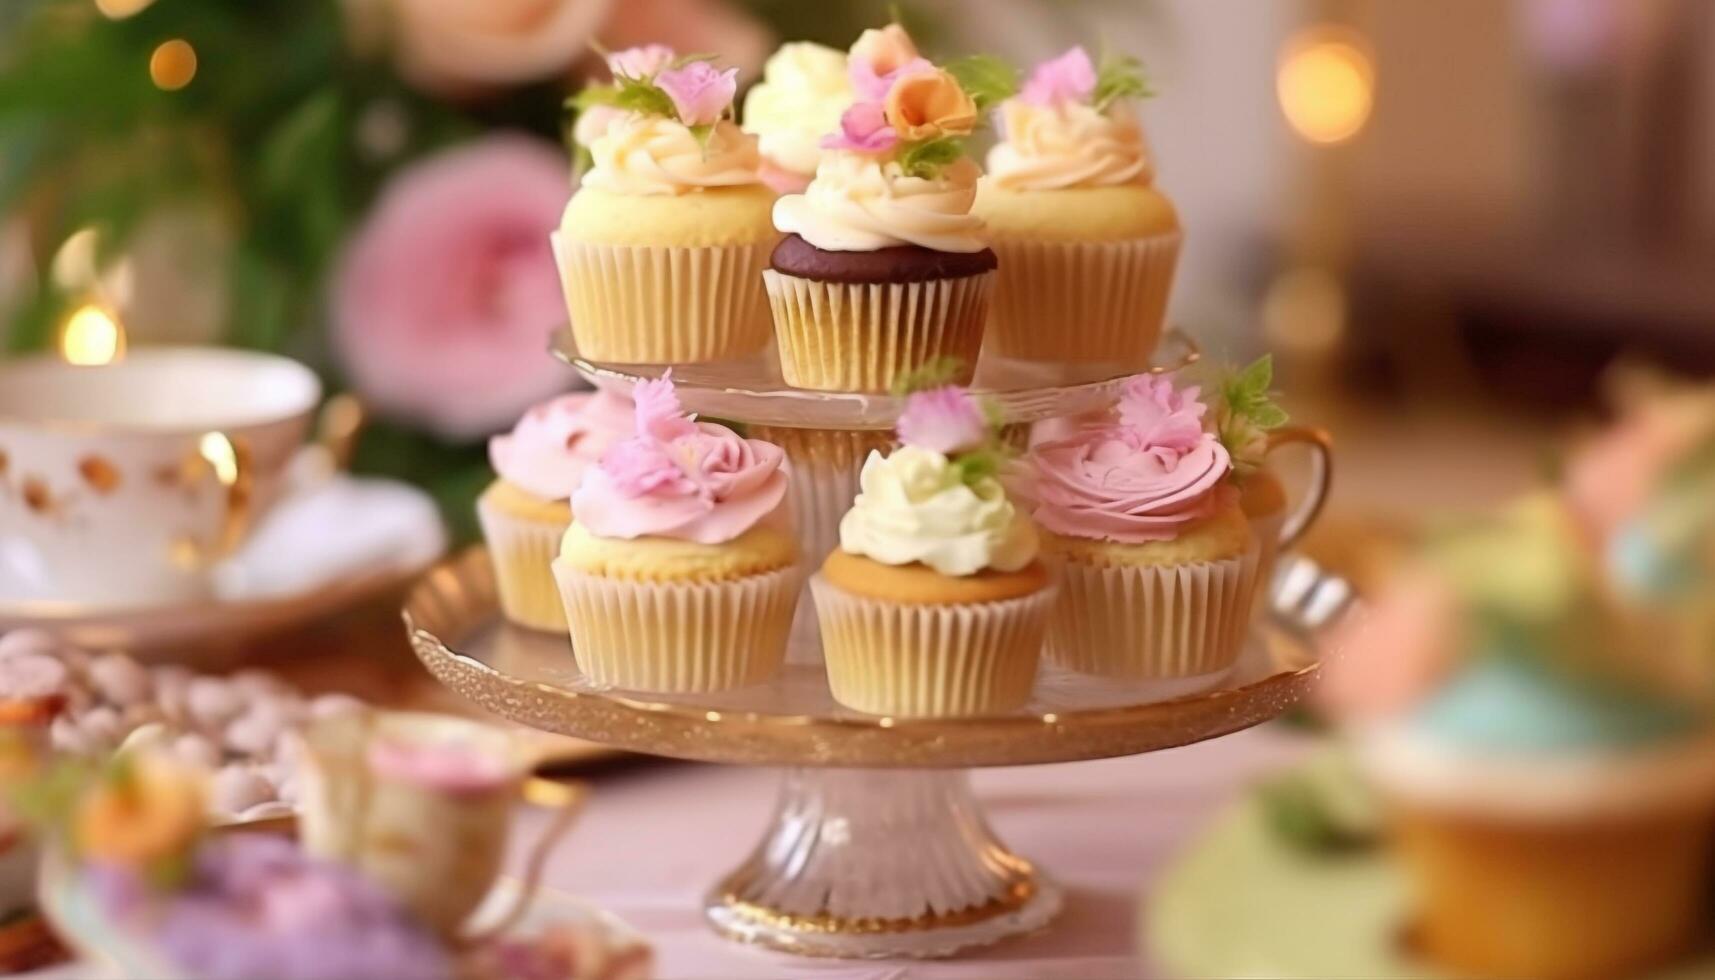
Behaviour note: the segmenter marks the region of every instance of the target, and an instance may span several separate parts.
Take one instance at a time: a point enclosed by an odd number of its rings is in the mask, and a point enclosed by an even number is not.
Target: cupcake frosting
[[[771,443],[744,438],[723,426],[696,422],[682,412],[669,379],[639,384],[635,392],[637,435],[613,446],[587,474],[572,498],[574,521],[595,537],[625,539],[655,536],[709,544],[729,542],[765,521],[784,519],[787,482],[783,451]]]
[[[814,179],[803,194],[784,196],[774,204],[774,224],[780,231],[797,234],[816,247],[828,251],[871,251],[892,247],[914,245],[939,251],[969,253],[987,249],[990,237],[982,219],[971,214],[980,169],[966,157],[945,166],[934,179],[906,175],[898,163],[851,151],[831,151],[824,156]]]
[[[1037,558],[1039,542],[1033,524],[1008,498],[1001,484],[993,478],[964,481],[945,454],[909,444],[886,457],[873,451],[866,461],[860,477],[861,491],[839,525],[841,550],[890,565],[921,563],[946,576],[967,576],[986,570],[1009,572],[1021,570]]]
[[[781,169],[808,176],[815,173],[823,153],[820,143],[823,136],[837,129],[842,112],[852,103],[855,94],[848,78],[847,56],[841,51],[810,42],[793,42],[782,45],[765,65],[763,80],[751,88],[744,101],[743,129],[757,136],[761,155]]]
[[[1153,167],[1142,129],[1128,109],[1118,108],[1102,111],[1079,102],[1039,107],[1014,98],[1003,104],[999,113],[1005,140],[994,147],[988,157],[989,180],[1008,190],[1047,190],[1149,183],[1153,178]]]
[[[1227,479],[1232,464],[1227,449],[1201,425],[1206,409],[1195,386],[1178,392],[1168,380],[1142,376],[1128,385],[1118,424],[1078,432],[1069,438],[1041,445],[1032,450],[1029,491],[1036,504],[1034,516],[1043,527],[1061,535],[1131,544],[1174,539],[1188,527],[1211,516],[1231,492]]]
[[[680,195],[706,189],[758,184],[761,160],[756,137],[741,131],[737,125],[726,119],[713,124],[704,143],[688,126],[676,119],[629,113],[609,123],[605,131],[590,146],[592,166],[582,179],[583,186],[621,195]]]
[[[525,413],[511,432],[492,437],[488,445],[491,464],[501,478],[544,500],[566,500],[576,490],[586,470],[595,464],[609,447],[631,435],[634,425],[629,399],[603,391],[566,395],[534,406]]]

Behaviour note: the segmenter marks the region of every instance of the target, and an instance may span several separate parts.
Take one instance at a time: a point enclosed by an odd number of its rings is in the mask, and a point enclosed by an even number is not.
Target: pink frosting
[[[628,398],[603,391],[565,395],[534,406],[522,416],[512,432],[493,437],[489,443],[489,459],[499,476],[533,495],[546,500],[569,499],[586,473],[610,447],[630,436],[634,427],[632,406]]]
[[[472,747],[450,744],[429,744],[382,738],[370,745],[368,756],[370,768],[378,775],[445,792],[467,794],[488,792],[504,787],[517,776],[517,768],[508,760]]]
[[[787,481],[783,450],[768,442],[745,439],[723,426],[696,422],[682,411],[670,379],[639,384],[635,392],[637,436],[614,445],[588,473],[572,498],[574,519],[596,537],[626,539],[656,535],[712,545],[732,540],[764,521],[784,514]]]
[[[1229,491],[1225,482],[1231,468],[1230,455],[1214,435],[1203,430],[1200,421],[1206,410],[1194,387],[1177,392],[1167,380],[1142,377],[1131,383],[1121,406],[1119,423],[1075,432],[1067,438],[1039,445],[1031,451],[1032,476],[1029,494],[1035,501],[1035,518],[1044,528],[1063,535],[1133,544],[1173,539],[1189,525],[1211,516]]]

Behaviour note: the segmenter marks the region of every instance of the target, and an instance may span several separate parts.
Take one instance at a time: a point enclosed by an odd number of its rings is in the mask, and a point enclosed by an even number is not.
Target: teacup
[[[280,493],[289,459],[306,437],[321,385],[310,370],[281,356],[214,348],[161,348],[135,351],[123,360],[103,367],[78,366],[47,356],[0,362],[0,602],[68,603],[113,608],[198,600],[210,595],[212,566],[235,547]]]
[[[466,926],[499,877],[515,805],[523,798],[533,760],[520,739],[504,729],[455,716],[415,712],[368,711],[322,719],[305,730],[300,838],[307,852],[354,868],[381,886],[422,921],[449,939],[473,940]],[[525,912],[550,848],[570,825],[577,799],[567,799],[538,842],[514,908],[486,931],[502,930]]]

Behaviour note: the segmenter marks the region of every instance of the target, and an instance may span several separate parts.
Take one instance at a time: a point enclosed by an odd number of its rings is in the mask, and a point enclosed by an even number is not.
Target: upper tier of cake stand
[[[1295,560],[1278,575],[1271,610],[1258,625],[1236,670],[1210,690],[1177,696],[1161,688],[1082,676],[1044,666],[1032,703],[1015,713],[974,719],[916,720],[864,715],[834,703],[821,664],[790,663],[768,684],[716,694],[656,695],[597,688],[581,677],[565,635],[525,630],[500,621],[488,553],[475,549],[429,573],[404,607],[413,650],[440,682],[489,711],[529,726],[640,752],[707,761],[757,765],[926,768],[958,768],[1076,761],[1166,749],[1237,731],[1281,714],[1305,692],[1318,667],[1325,628],[1346,613],[1353,597],[1348,585],[1304,559]]]
[[[681,401],[690,412],[757,425],[846,430],[891,429],[901,411],[901,399],[888,394],[813,391],[791,387],[783,380],[775,351],[771,347],[754,356],[715,363],[671,366]],[[985,354],[978,365],[973,388],[996,404],[1009,422],[1024,423],[1108,408],[1115,400],[1123,383],[1138,372],[1111,364],[1044,363],[1016,361]],[[627,394],[637,381],[661,377],[668,365],[615,365],[590,362],[579,356],[569,327],[554,334],[551,349],[594,385]],[[1189,336],[1175,328],[1167,331],[1150,373],[1166,373],[1198,362],[1202,352]]]

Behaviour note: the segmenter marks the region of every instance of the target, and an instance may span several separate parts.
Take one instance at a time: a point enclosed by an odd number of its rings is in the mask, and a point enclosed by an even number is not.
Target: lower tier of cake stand
[[[1043,928],[1062,908],[1062,890],[1025,859],[1009,851],[990,830],[970,786],[968,770],[785,769],[779,801],[764,837],[744,863],[712,888],[703,913],[716,931],[730,939],[799,955],[853,958],[941,957]]]

